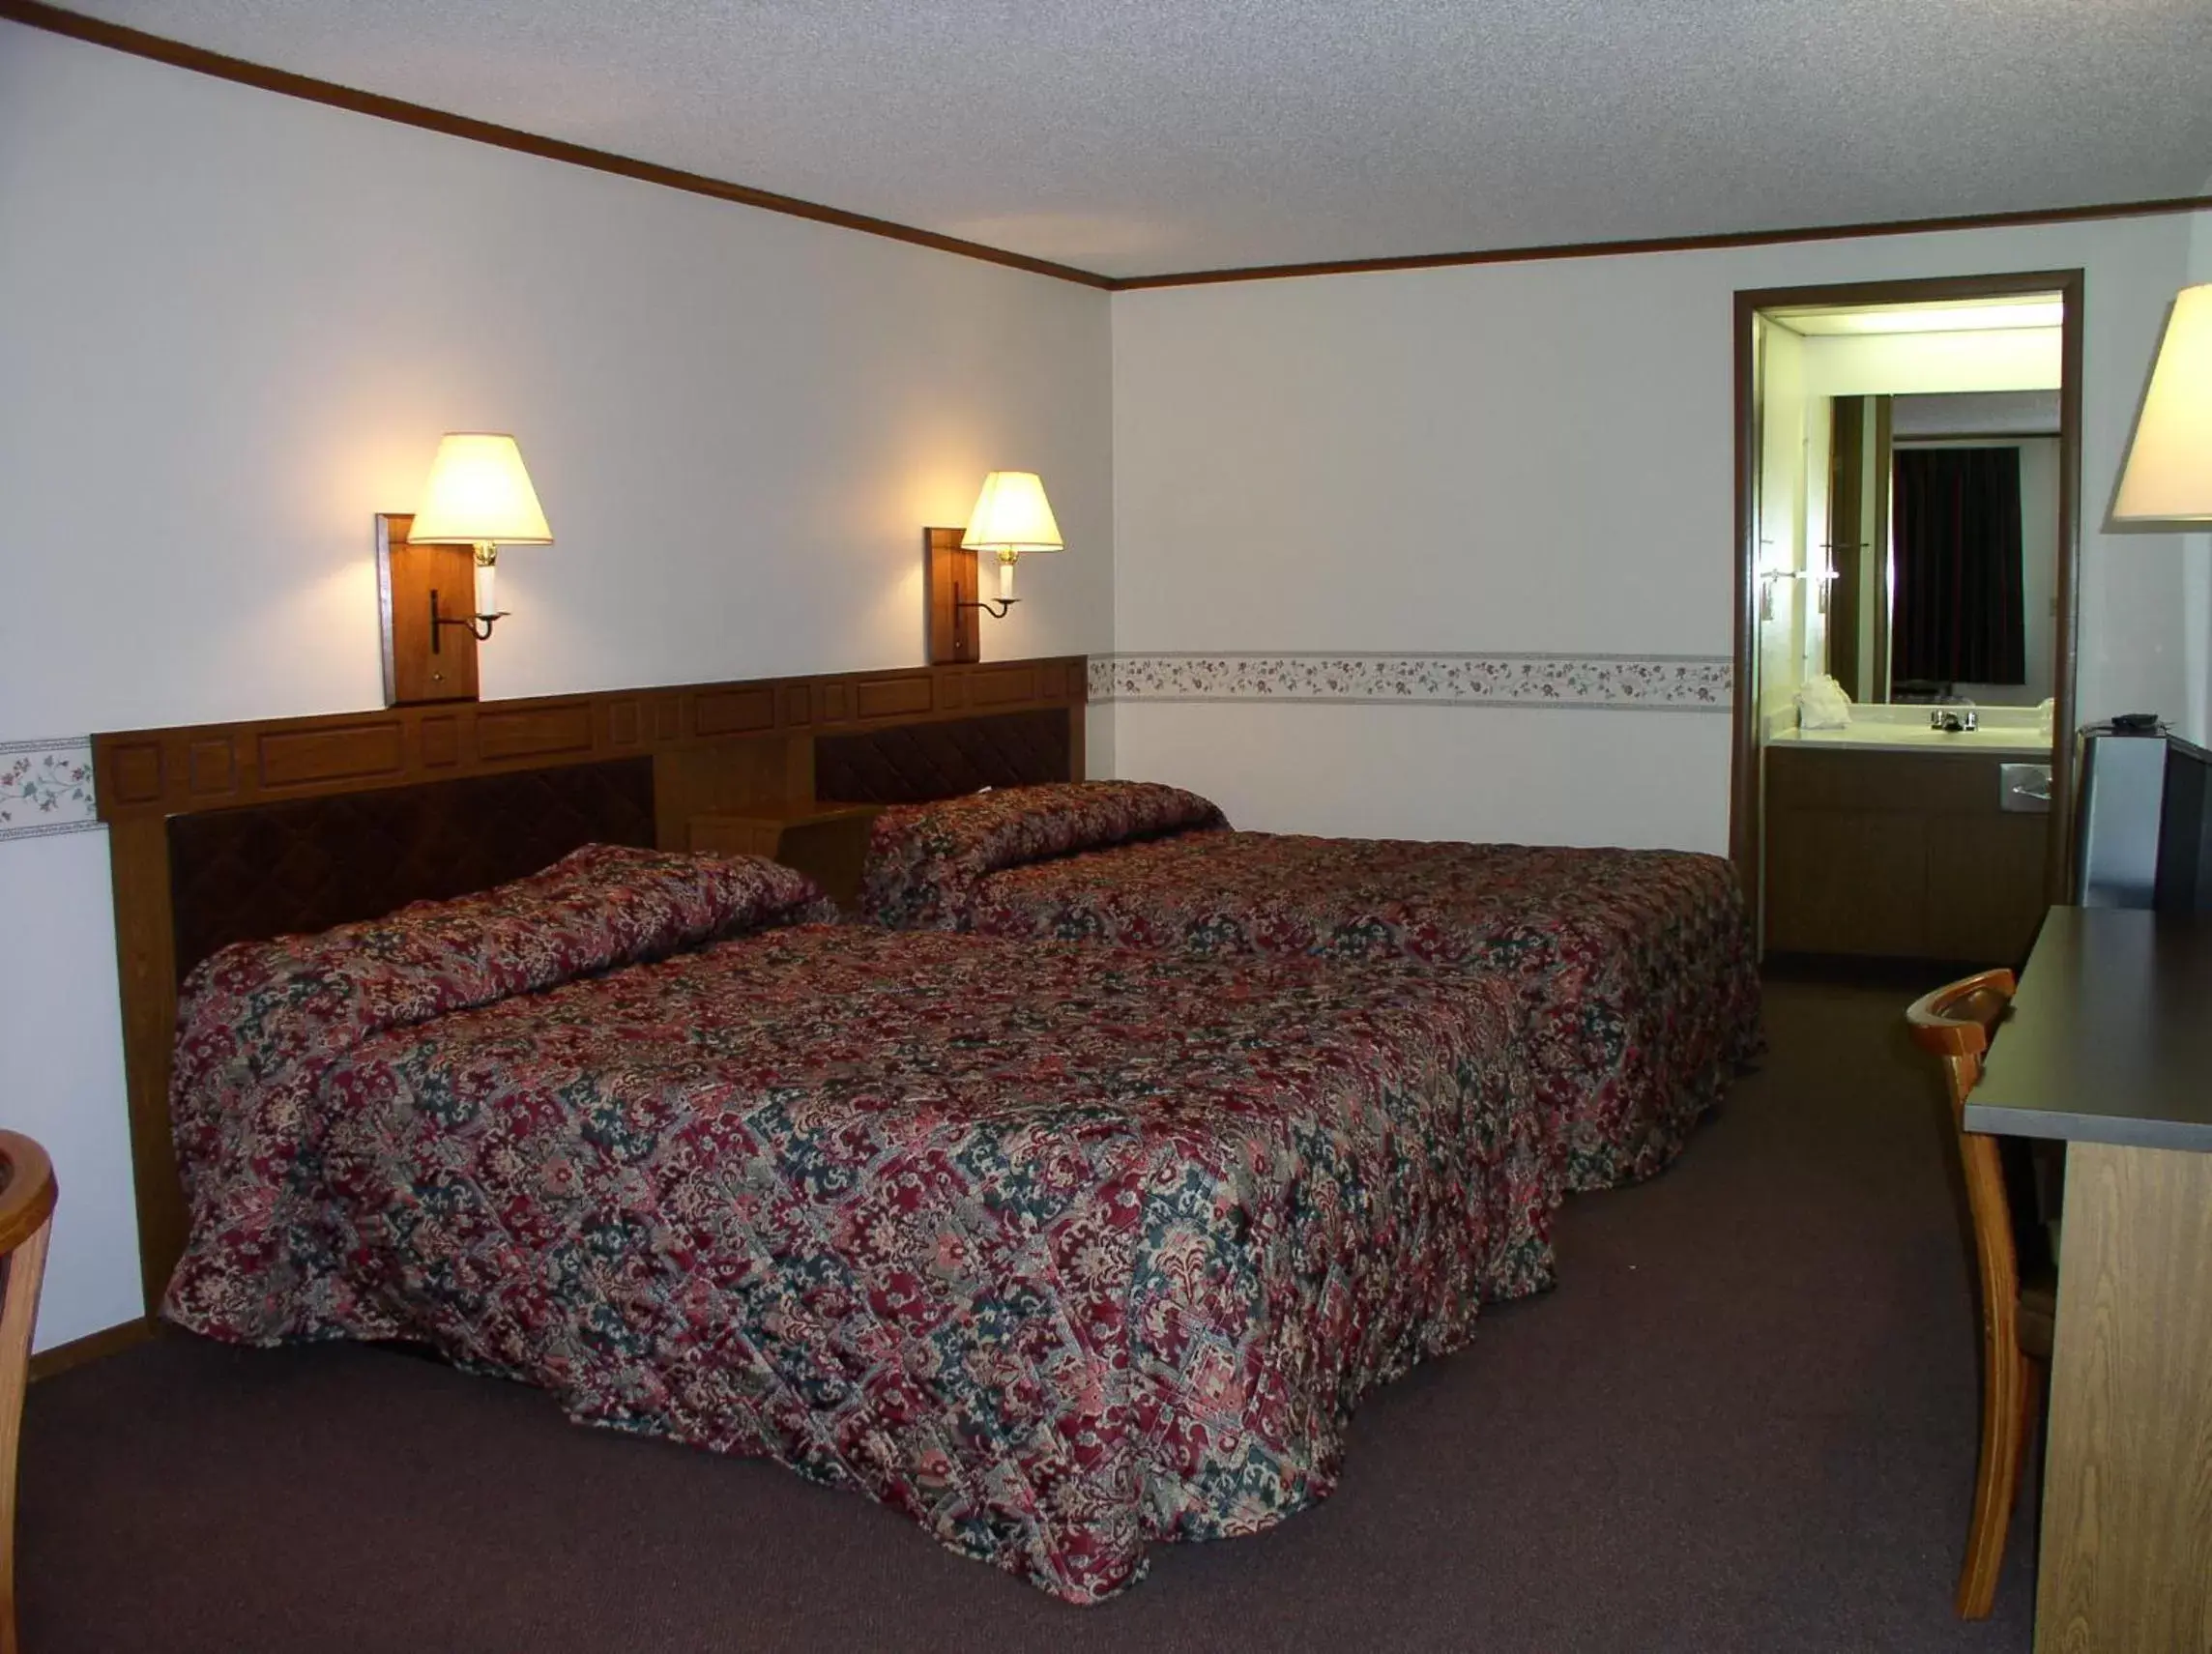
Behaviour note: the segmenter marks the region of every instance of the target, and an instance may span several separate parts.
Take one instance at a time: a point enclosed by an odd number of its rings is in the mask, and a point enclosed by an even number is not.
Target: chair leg
[[[2023,1409],[2026,1403],[2029,1363],[2014,1348],[1992,1350],[1985,1364],[1982,1435],[1974,1500],[1965,1563],[1958,1585],[1956,1608],[1960,1617],[1979,1620],[1990,1613],[2006,1543],[2025,1438]]]
[[[7,1257],[4,1307],[0,1307],[0,1654],[15,1654],[18,1647],[15,1613],[15,1541],[17,1484],[17,1451],[28,1362],[51,1227],[50,1220]]]

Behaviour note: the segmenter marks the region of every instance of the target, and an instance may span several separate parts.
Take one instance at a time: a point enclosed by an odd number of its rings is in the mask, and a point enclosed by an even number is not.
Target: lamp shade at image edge
[[[501,433],[450,433],[442,438],[409,537],[415,543],[507,544],[550,544],[554,538],[513,437]]]
[[[2169,315],[2123,470],[2112,511],[2114,522],[2212,522],[2212,283],[2182,289]]]

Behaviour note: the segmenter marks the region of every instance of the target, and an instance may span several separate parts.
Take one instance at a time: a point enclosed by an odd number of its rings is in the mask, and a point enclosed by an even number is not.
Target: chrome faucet
[[[1930,713],[1930,729],[1945,733],[1964,733],[1978,730],[1978,710],[1968,701],[1961,705],[1935,707]]]

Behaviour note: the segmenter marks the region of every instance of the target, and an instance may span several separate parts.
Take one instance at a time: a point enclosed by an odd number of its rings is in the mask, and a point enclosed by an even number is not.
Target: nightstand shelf
[[[808,801],[793,805],[691,816],[687,828],[691,851],[761,856],[790,866],[813,879],[843,909],[851,913],[858,903],[872,824],[883,806]]]

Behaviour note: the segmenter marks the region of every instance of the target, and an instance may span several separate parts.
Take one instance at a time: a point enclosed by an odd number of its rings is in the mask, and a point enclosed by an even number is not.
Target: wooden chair
[[[2055,1273],[2038,1269],[2023,1282],[1999,1147],[1994,1138],[1963,1129],[1965,1100],[1980,1078],[1990,1037],[2016,990],[2013,972],[1994,969],[1950,984],[1917,1000],[1906,1013],[1912,1039],[1943,1060],[1978,1264],[1984,1350],[1981,1445],[1972,1516],[1955,1606],[1964,1618],[1989,1615],[2005,1548],[2022,1465],[2041,1397],[2043,1369],[2050,1359],[2055,1308]]]
[[[0,1258],[5,1263],[5,1285],[0,1290],[0,1654],[15,1654],[17,1643],[15,1606],[14,1543],[18,1443],[30,1351],[58,1187],[49,1158],[37,1142],[14,1132],[0,1131]]]

